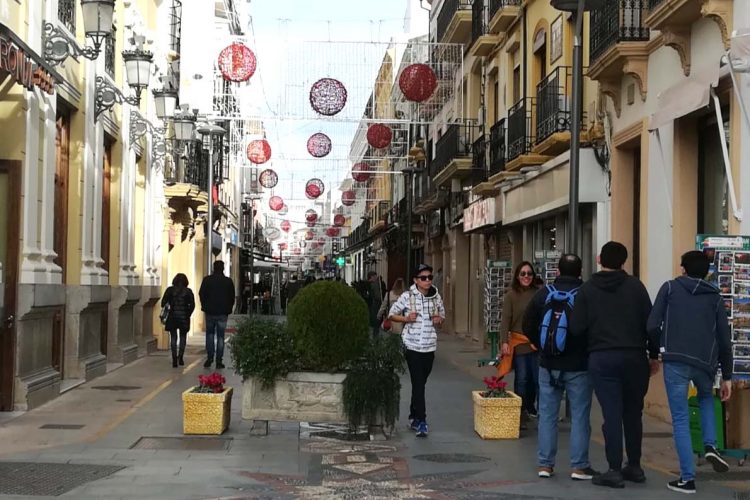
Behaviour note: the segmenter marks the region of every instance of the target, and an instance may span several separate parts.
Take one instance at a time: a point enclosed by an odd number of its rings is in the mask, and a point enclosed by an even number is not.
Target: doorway
[[[70,154],[70,133],[71,125],[70,110],[58,101],[56,121],[56,165],[54,185],[54,215],[53,238],[53,249],[57,256],[53,262],[62,269],[62,282],[65,283],[66,279],[67,221],[68,199],[69,160]]]
[[[104,262],[102,266],[104,270],[110,273],[110,228],[111,194],[112,159],[114,142],[113,138],[105,134],[104,140],[103,171],[102,197],[101,242],[101,257]]]
[[[19,255],[19,219],[16,215],[20,213],[20,183],[21,161],[0,160],[0,273],[3,293],[0,316],[0,411],[13,411],[13,391],[15,371],[15,356],[16,334],[15,322],[18,263]]]

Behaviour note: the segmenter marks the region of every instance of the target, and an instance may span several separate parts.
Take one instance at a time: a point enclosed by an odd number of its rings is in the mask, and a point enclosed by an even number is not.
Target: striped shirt
[[[435,287],[431,287],[426,295],[419,292],[416,285],[412,285],[408,291],[404,292],[392,306],[389,312],[389,319],[395,315],[407,316],[412,312],[417,312],[417,320],[412,323],[405,323],[402,335],[403,343],[407,349],[419,352],[432,352],[436,350],[437,338],[437,332],[432,320],[435,315],[445,319],[445,311],[442,299]]]

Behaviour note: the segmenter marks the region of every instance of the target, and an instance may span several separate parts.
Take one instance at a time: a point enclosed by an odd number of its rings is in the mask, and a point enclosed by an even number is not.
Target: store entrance
[[[13,391],[15,366],[14,362],[15,356],[16,332],[15,323],[18,262],[19,220],[20,182],[21,162],[0,160],[0,230],[0,291],[2,295],[0,299],[0,411],[11,411],[13,407]]]

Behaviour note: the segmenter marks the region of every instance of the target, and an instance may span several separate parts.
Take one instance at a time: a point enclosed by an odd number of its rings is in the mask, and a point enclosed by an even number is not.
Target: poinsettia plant
[[[224,385],[226,381],[225,377],[217,372],[215,372],[209,375],[198,375],[199,383],[199,387],[196,388],[195,392],[204,393],[220,393],[224,391]]]
[[[487,390],[482,392],[482,397],[487,398],[506,398],[512,396],[506,391],[507,383],[500,377],[495,376],[491,377],[485,377],[483,380]]]

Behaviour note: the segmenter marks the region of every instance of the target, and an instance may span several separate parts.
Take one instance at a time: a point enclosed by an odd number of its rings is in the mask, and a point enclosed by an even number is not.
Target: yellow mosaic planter
[[[509,390],[510,398],[485,398],[481,396],[481,391],[472,391],[474,414],[474,429],[482,439],[519,439],[521,408],[522,399]]]
[[[228,428],[230,420],[231,402],[233,391],[232,387],[226,387],[222,393],[201,393],[191,392],[197,387],[193,387],[182,393],[183,407],[183,434],[207,434],[220,435]]]

